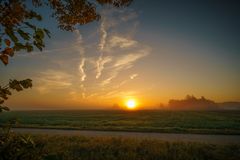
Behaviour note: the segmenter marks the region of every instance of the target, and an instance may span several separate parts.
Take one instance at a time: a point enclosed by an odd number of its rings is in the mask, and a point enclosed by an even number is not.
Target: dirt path
[[[138,132],[110,131],[95,131],[75,130],[51,129],[44,129],[24,128],[13,128],[12,131],[18,133],[40,134],[56,135],[73,136],[79,136],[102,137],[118,137],[135,138],[156,139],[162,140],[165,141],[174,141],[195,142],[212,143],[215,144],[240,144],[240,135],[214,135],[194,134],[186,134],[166,133],[148,133]]]

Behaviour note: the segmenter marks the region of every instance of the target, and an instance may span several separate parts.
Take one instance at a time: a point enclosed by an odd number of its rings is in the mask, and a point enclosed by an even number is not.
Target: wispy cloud
[[[116,62],[114,65],[114,67],[124,66],[128,66],[134,63],[135,61],[148,55],[150,53],[147,51],[139,51],[139,53],[130,53],[126,55],[121,56]]]
[[[129,10],[126,15],[125,13],[121,18],[121,20],[125,22],[130,20],[135,19],[139,16],[138,15],[135,11]]]
[[[98,60],[96,61],[97,69],[96,79],[98,79],[101,75],[104,68],[104,66],[107,62],[108,63],[112,61],[112,58],[109,56],[106,57],[100,56]]]
[[[80,60],[79,69],[80,73],[81,77],[82,78],[80,78],[82,82],[85,81],[86,75],[84,68],[85,62],[85,60],[87,59],[83,58]]]
[[[125,97],[126,95],[130,96],[130,97],[135,95],[138,94],[138,91],[111,91],[103,95],[102,96],[103,99],[107,99],[121,97]]]
[[[115,61],[112,65],[108,67],[109,71],[109,76],[101,82],[101,86],[106,86],[104,85],[110,84],[113,79],[116,78],[121,71],[126,70],[133,67],[135,62],[140,59],[146,56],[150,53],[150,50],[148,49],[142,49],[142,50],[135,53],[131,53],[121,56],[117,57],[114,59]],[[137,75],[134,75],[132,78],[134,79]]]
[[[113,30],[117,28],[121,23],[125,23],[130,20],[132,20],[137,17],[137,13],[133,11],[127,10],[122,10],[108,9],[102,11],[102,18],[99,31],[100,35],[99,47],[98,49],[100,53],[100,54],[96,62],[96,79],[100,78],[104,69],[106,64],[112,61],[112,59],[108,57],[110,56],[105,57],[105,53],[111,54],[115,52],[116,50],[115,48],[125,49],[129,49],[137,45],[138,43],[137,41],[128,36],[132,35],[128,33],[126,37],[125,35],[120,36],[116,34],[118,32],[113,32]],[[114,77],[112,74],[103,84],[108,84]],[[114,15],[118,17],[116,17],[112,16]],[[112,56],[115,57],[117,56]]]
[[[118,73],[116,72],[114,72],[110,75],[111,76],[101,82],[101,86],[104,86],[108,84],[116,77]]]
[[[106,43],[107,33],[106,29],[105,28],[105,24],[104,26],[105,22],[105,18],[103,18],[101,22],[100,31],[100,36],[99,49],[101,52],[104,48]]]
[[[85,81],[85,80],[87,76],[84,69],[85,61],[86,61],[85,54],[85,50],[83,44],[83,40],[82,35],[81,35],[79,30],[75,30],[75,32],[77,36],[77,40],[76,40],[78,45],[79,45],[77,48],[80,54],[79,70],[80,74],[80,78],[82,82]]]
[[[133,46],[137,45],[137,41],[126,37],[114,36],[112,36],[110,40],[110,47],[117,47],[124,48],[135,47]]]
[[[112,60],[111,59],[110,57],[104,57],[104,55],[103,51],[105,47],[106,42],[107,34],[105,23],[105,18],[103,17],[101,22],[100,29],[100,35],[99,50],[100,54],[97,61],[96,62],[96,79],[98,79],[101,75],[104,68],[104,65]]]
[[[121,72],[128,69],[133,67],[136,61],[148,55],[150,55],[149,54],[151,50],[148,46],[141,44],[138,40],[133,37],[132,33],[128,32],[124,34],[120,34],[115,31],[113,33],[113,28],[117,28],[120,23],[122,22],[126,23],[128,20],[132,20],[137,17],[137,15],[134,11],[134,13],[128,12],[129,14],[119,18],[118,22],[116,22],[116,18],[112,18],[112,13],[109,19],[108,14],[111,12],[108,12],[108,13],[104,19],[104,22],[102,22],[101,29],[101,35],[100,48],[101,53],[105,52],[105,53],[112,55],[112,59],[108,61],[104,60],[103,55],[102,53],[99,58],[96,62],[97,66],[97,73],[96,78],[98,79],[102,73],[105,68],[106,70],[107,75],[100,83],[102,87],[111,83],[119,74]],[[107,63],[110,63],[105,67],[103,66]]]
[[[48,70],[44,72],[41,72],[38,77],[35,78],[35,82],[36,84],[35,88],[41,93],[45,93],[49,92],[53,90],[65,89],[71,86],[72,86],[72,75],[68,74],[67,73],[56,70]]]
[[[138,75],[139,74],[133,74],[130,76],[130,80],[131,78],[132,80],[136,78]]]

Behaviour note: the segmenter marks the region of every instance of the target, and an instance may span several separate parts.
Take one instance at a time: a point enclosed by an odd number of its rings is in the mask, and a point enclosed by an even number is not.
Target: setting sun
[[[126,103],[127,109],[133,110],[131,109],[135,109],[137,105],[136,100],[132,99],[129,100],[128,99]]]

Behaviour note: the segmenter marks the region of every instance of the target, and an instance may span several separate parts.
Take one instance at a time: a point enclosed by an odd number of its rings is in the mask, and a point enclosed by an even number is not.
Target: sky
[[[124,104],[127,99],[136,99],[138,103],[143,109],[158,108],[161,103],[167,104],[170,99],[182,99],[188,94],[198,96],[204,96],[217,102],[232,101],[240,101],[240,29],[240,3],[232,0],[190,0],[172,0],[166,1],[162,0],[154,1],[135,0],[129,7],[122,9],[117,9],[107,6],[99,10],[102,17],[100,21],[78,27],[74,32],[69,32],[58,30],[56,21],[49,16],[49,10],[38,9],[44,19],[39,25],[49,29],[52,35],[51,39],[46,39],[46,46],[42,52],[36,50],[31,53],[18,53],[7,66],[0,64],[0,84],[6,84],[9,79],[18,79],[31,78],[33,82],[33,88],[19,93],[14,93],[6,103],[11,109],[19,110],[24,109],[113,109]]]

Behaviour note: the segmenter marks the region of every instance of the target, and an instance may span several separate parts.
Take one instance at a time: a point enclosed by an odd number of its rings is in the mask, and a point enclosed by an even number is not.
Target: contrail
[[[86,59],[84,58],[82,58],[80,63],[79,66],[79,70],[81,74],[81,80],[82,82],[85,81],[86,75],[85,70],[84,72],[84,67]]]
[[[77,39],[77,43],[80,45],[78,49],[79,49],[80,57],[79,70],[81,78],[82,83],[84,80],[85,82],[85,80],[87,76],[85,72],[84,67],[86,61],[85,54],[85,50],[83,46],[82,45],[83,43],[82,36],[79,31],[79,30],[74,31],[76,32],[78,36]]]
[[[107,34],[107,32],[105,28],[104,18],[103,20],[100,27],[100,31],[101,35],[100,39],[99,46],[100,55],[97,61],[96,60],[96,65],[97,69],[96,70],[97,74],[96,75],[96,79],[98,79],[101,75],[104,68],[104,64],[112,60],[103,58],[103,50],[105,46],[106,42]]]

